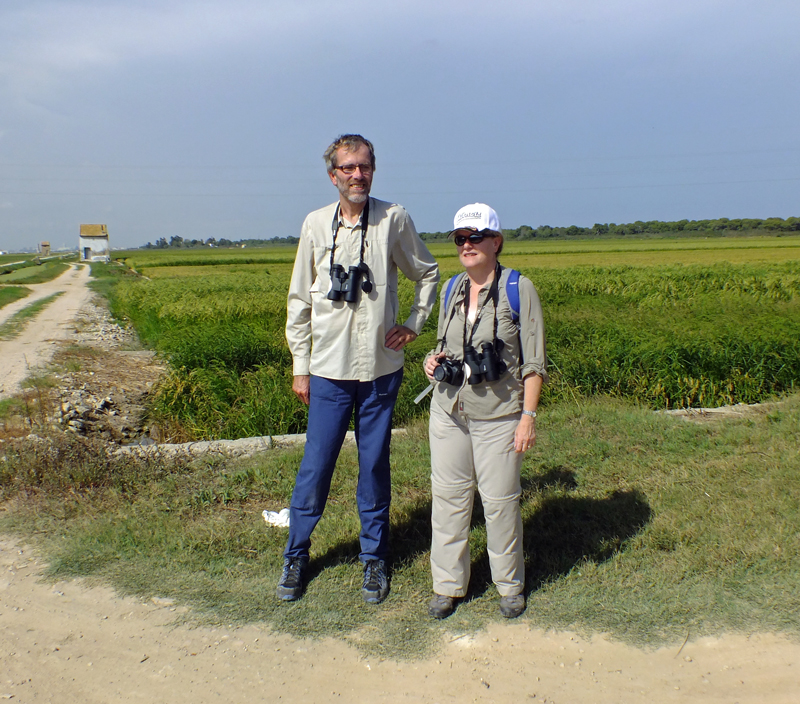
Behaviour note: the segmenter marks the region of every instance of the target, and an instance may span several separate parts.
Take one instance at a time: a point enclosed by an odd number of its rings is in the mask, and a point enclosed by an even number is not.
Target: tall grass
[[[654,408],[713,406],[762,400],[796,389],[800,375],[800,261],[732,265],[724,263],[665,266],[518,267],[535,283],[543,302],[553,383],[545,388],[543,402],[602,393],[635,400]],[[153,420],[182,425],[189,437],[226,437],[303,432],[307,413],[291,393],[291,360],[284,338],[286,293],[291,265],[238,264],[205,269],[203,276],[187,276],[181,266],[158,268],[159,276],[151,279],[124,277],[111,291],[114,312],[131,320],[145,342],[161,350],[172,367],[152,406]],[[396,409],[395,424],[403,425],[426,412],[426,402],[416,407],[412,399],[428,384],[421,369],[422,358],[435,344],[436,309],[417,340],[406,348],[405,378]],[[400,280],[401,320],[414,295],[411,283]],[[459,270],[457,259],[443,258],[443,279]],[[514,255],[503,258],[506,266],[515,266]],[[180,262],[171,252],[168,261]]]

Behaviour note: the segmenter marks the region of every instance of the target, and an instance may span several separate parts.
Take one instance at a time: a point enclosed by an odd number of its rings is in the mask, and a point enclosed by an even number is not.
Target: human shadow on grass
[[[651,510],[643,494],[637,490],[614,492],[603,498],[580,498],[562,495],[545,496],[536,512],[524,522],[524,549],[526,557],[526,592],[534,591],[546,583],[567,574],[576,565],[584,561],[603,562],[616,553],[650,521]],[[411,561],[430,550],[431,536],[430,518],[431,502],[428,498],[415,505],[401,522],[392,522],[390,536],[391,546],[390,565],[397,566]],[[561,466],[553,466],[534,476],[522,477],[522,501],[530,500],[532,495],[555,490],[573,490],[579,486],[573,472]],[[358,537],[339,543],[311,561],[307,575],[308,581],[312,581],[325,570],[340,564],[357,563],[360,547]],[[488,557],[485,549],[473,552],[470,584],[466,601],[478,598],[492,586]],[[485,523],[480,495],[476,491],[470,529]]]
[[[561,495],[546,496],[534,514],[523,522],[526,577],[526,594],[535,591],[545,584],[568,574],[573,567],[585,561],[602,563],[621,550],[627,541],[641,531],[651,518],[652,512],[643,493],[635,490],[616,491],[603,498],[581,498]],[[488,556],[484,548],[472,559],[472,575],[467,600],[477,598],[485,593],[492,585]],[[570,471],[563,474],[556,471],[529,480],[523,487],[523,501],[533,487],[548,487],[550,480],[557,479],[560,486],[569,486]],[[477,510],[473,514],[473,522],[481,522]]]

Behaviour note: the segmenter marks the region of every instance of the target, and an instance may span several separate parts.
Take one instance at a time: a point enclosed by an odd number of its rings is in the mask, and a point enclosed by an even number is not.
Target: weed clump
[[[11,440],[3,443],[0,458],[0,499],[8,499],[16,496],[41,494],[50,498],[65,494],[85,494],[100,490],[113,490],[118,493],[133,494],[145,484],[163,479],[167,474],[180,471],[183,463],[177,459],[166,465],[158,455],[140,456],[117,453],[114,447],[96,438],[84,437],[71,433],[53,433],[45,435],[30,435],[26,438]]]

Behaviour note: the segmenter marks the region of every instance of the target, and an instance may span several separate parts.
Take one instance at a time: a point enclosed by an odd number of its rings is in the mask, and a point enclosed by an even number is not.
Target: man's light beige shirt
[[[398,269],[416,285],[409,316],[402,324],[419,334],[434,305],[439,275],[437,264],[417,233],[411,219],[401,206],[370,198],[364,260],[369,268],[373,289],[368,294],[360,291],[358,303],[328,300],[327,295],[331,288],[330,261],[336,203],[309,214],[303,224],[288,295],[286,336],[293,359],[294,376],[311,374],[332,379],[370,381],[398,370],[403,367],[403,352],[389,349],[384,345],[386,333],[398,323]],[[337,236],[334,263],[347,267],[358,265],[361,245],[361,225],[350,226],[340,217],[336,224]]]

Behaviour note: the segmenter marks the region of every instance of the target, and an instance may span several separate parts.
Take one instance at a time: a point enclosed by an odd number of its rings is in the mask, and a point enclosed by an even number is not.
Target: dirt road
[[[50,360],[56,343],[69,335],[69,326],[80,309],[88,301],[92,294],[87,285],[89,278],[89,267],[74,265],[54,281],[27,286],[35,292],[24,299],[15,302],[0,309],[0,325],[17,312],[42,298],[61,292],[60,296],[48,305],[33,321],[28,324],[20,335],[10,340],[0,340],[0,399],[10,397],[19,391],[21,382],[36,368]]]
[[[0,539],[0,697],[23,703],[87,704],[117,702],[160,702],[202,704],[209,702],[448,702],[533,702],[559,704],[631,704],[720,702],[746,704],[796,704],[800,687],[800,645],[772,635],[708,637],[647,653],[597,636],[587,640],[572,633],[531,631],[523,619],[516,623],[499,623],[475,638],[455,633],[445,636],[440,654],[429,661],[402,662],[366,657],[337,640],[305,641],[274,635],[262,626],[210,629],[171,625],[184,611],[167,602],[154,603],[116,597],[109,588],[87,586],[77,581],[50,584],[40,580],[42,565],[32,552],[8,539]]]

